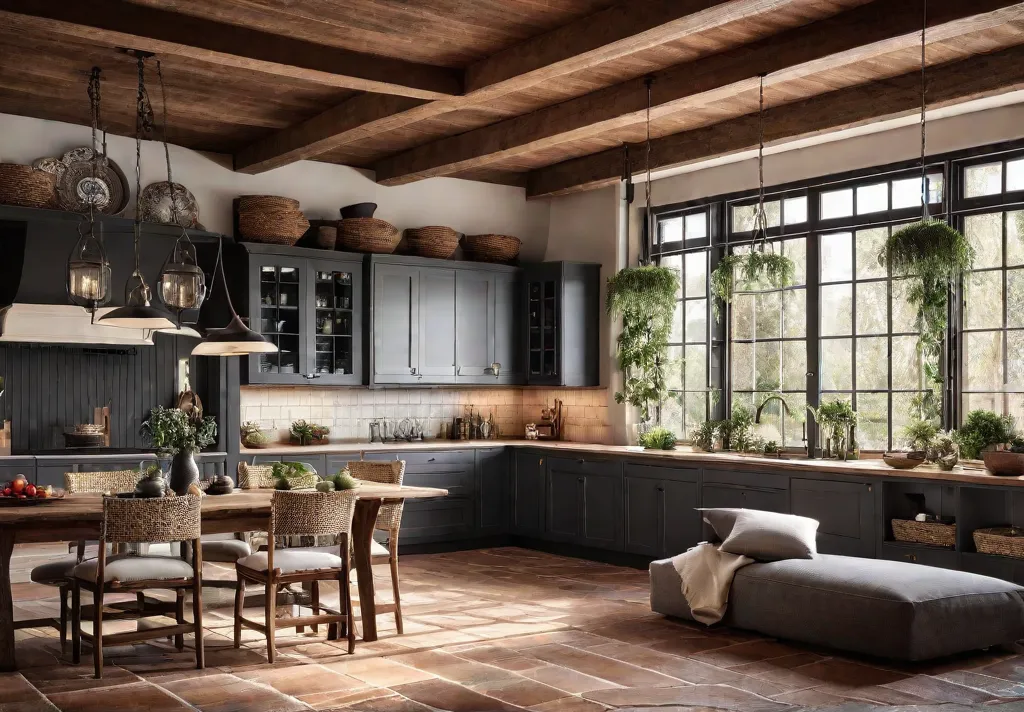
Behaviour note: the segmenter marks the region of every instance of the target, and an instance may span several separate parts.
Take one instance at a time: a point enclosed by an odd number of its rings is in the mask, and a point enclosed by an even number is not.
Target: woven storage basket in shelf
[[[444,259],[450,258],[458,247],[459,241],[459,234],[452,228],[441,226],[427,226],[418,228],[409,229],[405,230],[405,237],[410,253],[419,256]]]
[[[309,227],[309,223],[307,219],[295,210],[240,210],[238,221],[238,228],[242,239],[254,242],[292,246],[304,234]]]
[[[287,211],[298,212],[300,208],[300,204],[298,200],[279,196],[259,195],[243,195],[238,198],[238,204],[239,212],[256,211],[254,212],[273,211]]]
[[[18,206],[40,208],[54,207],[57,201],[56,186],[56,175],[35,169],[28,165],[0,163],[0,203]]]
[[[463,245],[467,258],[474,261],[497,262],[511,262],[518,256],[521,246],[521,241],[517,238],[512,236],[493,234],[483,234],[479,235],[466,235],[463,239]]]
[[[350,218],[340,220],[338,224],[336,248],[338,250],[385,254],[393,253],[401,238],[401,233],[396,227],[383,220],[375,218]]]
[[[916,543],[949,548],[955,548],[956,530],[956,525],[936,522],[922,522],[893,518],[891,522],[894,538],[898,541]]]
[[[973,536],[976,548],[979,553],[990,554],[1024,559],[1024,530],[1012,527],[995,527],[991,528],[981,528],[974,531]]]
[[[337,227],[334,225],[319,225],[315,238],[315,243],[318,248],[326,250],[334,250],[336,245],[337,235]]]

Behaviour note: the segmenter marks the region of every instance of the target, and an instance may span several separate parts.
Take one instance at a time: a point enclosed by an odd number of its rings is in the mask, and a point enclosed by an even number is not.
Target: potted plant
[[[191,415],[179,409],[157,406],[151,410],[149,418],[142,423],[141,432],[151,443],[159,454],[172,454],[169,486],[177,494],[185,494],[191,484],[199,480],[199,471],[194,454],[216,442],[217,428],[214,416]]]
[[[958,463],[960,450],[956,440],[956,431],[947,432],[939,431],[931,441],[930,457],[942,470],[949,471],[953,469]]]
[[[311,433],[312,437],[311,444],[316,444],[320,445],[328,443],[328,437],[330,433],[330,429],[328,426],[320,425],[311,425]]]
[[[610,315],[622,317],[622,329],[616,341],[616,361],[624,377],[623,389],[615,393],[615,402],[628,404],[640,410],[640,432],[648,428],[652,417],[652,409],[664,401],[668,394],[667,369],[669,365],[668,346],[679,283],[678,273],[668,268],[652,265],[625,268],[609,279],[607,285],[607,310]]]
[[[725,255],[710,276],[710,286],[712,294],[716,298],[713,302],[713,312],[717,318],[720,313],[719,302],[727,304],[731,303],[738,276],[743,284],[751,288],[766,285],[774,289],[782,289],[793,284],[795,272],[795,264],[789,258],[771,251],[764,251],[753,248],[747,253]]]
[[[807,405],[807,410],[813,415],[819,429],[819,441],[822,448],[823,457],[827,459],[835,458],[845,460],[849,457],[849,451],[851,443],[851,430],[857,425],[857,414],[848,402],[840,399],[836,399],[821,404],[817,409]]]
[[[263,448],[269,446],[269,437],[263,432],[258,423],[251,421],[246,421],[240,428],[240,432],[242,445],[248,448]]]
[[[924,420],[917,418],[908,423],[904,428],[903,433],[912,451],[922,451],[926,453],[926,459],[933,460],[932,453],[933,445],[941,430],[930,420]]]
[[[749,408],[736,402],[733,406],[731,418],[720,423],[719,430],[723,439],[723,446],[729,450],[742,453],[763,452],[764,441],[754,433],[754,415]]]
[[[671,450],[675,448],[677,439],[676,435],[672,430],[662,427],[655,427],[640,435],[639,442],[645,449],[658,450]]]
[[[709,420],[702,423],[690,433],[691,444],[694,450],[710,453],[714,453],[719,433],[720,423],[716,421]]]
[[[1013,417],[1008,415],[1001,416],[991,411],[978,409],[970,412],[966,417],[964,422],[956,433],[956,441],[959,446],[962,457],[969,460],[976,460],[981,458],[984,451],[998,449],[1013,441],[1015,437],[1015,422]]]

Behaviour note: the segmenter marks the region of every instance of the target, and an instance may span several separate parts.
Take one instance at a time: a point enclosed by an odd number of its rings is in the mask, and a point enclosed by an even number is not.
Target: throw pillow
[[[816,555],[816,536],[818,521],[805,517],[758,510],[739,510],[730,532],[721,545],[722,551],[747,556],[760,561],[772,561],[786,559],[810,559]]]

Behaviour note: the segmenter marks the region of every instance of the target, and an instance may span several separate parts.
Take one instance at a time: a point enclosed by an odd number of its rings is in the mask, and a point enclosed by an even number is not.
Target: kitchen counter
[[[157,458],[155,453],[112,453],[90,454],[75,452],[76,453],[38,455],[28,454],[4,456],[0,456],[0,465],[9,463],[65,461],[70,460],[84,460],[97,463],[108,462],[122,462],[136,459],[140,460]],[[196,455],[197,458],[227,458],[227,452],[201,452]]]
[[[783,459],[728,453],[707,453],[688,450],[654,451],[635,446],[622,446],[555,441],[513,439],[491,440],[447,440],[433,439],[420,442],[398,443],[339,442],[313,446],[300,446],[281,444],[259,449],[241,448],[240,456],[243,460],[258,455],[279,456],[284,459],[316,454],[353,454],[381,452],[411,452],[513,447],[544,450],[568,456],[590,455],[648,460],[664,464],[673,463],[709,466],[730,466],[767,471],[780,470],[784,471],[883,477],[902,479],[933,480],[971,484],[1024,487],[1024,477],[996,476],[981,468],[966,467],[947,472],[934,465],[923,465],[911,470],[899,470],[888,466],[880,459],[845,461],[814,459]]]

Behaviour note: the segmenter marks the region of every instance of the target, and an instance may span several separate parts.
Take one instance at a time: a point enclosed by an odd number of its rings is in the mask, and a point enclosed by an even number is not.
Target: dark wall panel
[[[157,333],[154,346],[118,349],[95,349],[42,345],[5,345],[0,348],[0,374],[4,379],[6,391],[0,400],[1,417],[12,421],[13,452],[17,454],[64,447],[63,431],[77,423],[91,422],[93,408],[110,405],[112,425],[111,442],[112,447],[145,447],[139,433],[139,426],[151,408],[157,405],[172,406],[178,391],[177,366],[179,358],[187,358],[195,341]]]

